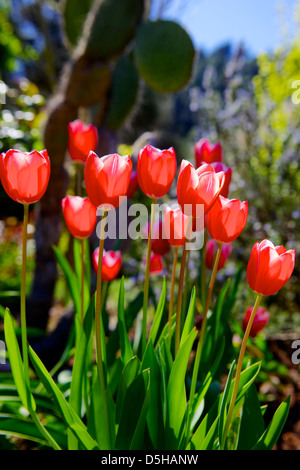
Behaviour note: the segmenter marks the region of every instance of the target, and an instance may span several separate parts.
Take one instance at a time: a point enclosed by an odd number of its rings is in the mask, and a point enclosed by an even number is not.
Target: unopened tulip
[[[212,239],[207,242],[206,249],[206,257],[205,259],[206,265],[208,269],[212,269],[215,256],[217,249],[217,243]],[[230,255],[232,250],[232,246],[229,244],[223,244],[221,250],[221,252],[217,270],[221,270],[224,266]]]
[[[150,271],[149,269],[150,274],[154,275],[155,274],[160,274],[163,270],[163,263],[162,258],[159,254],[153,253],[152,252],[150,259]]]
[[[189,217],[182,212],[180,208],[174,209],[167,207],[165,211],[164,217],[163,228],[164,236],[168,239],[168,243],[173,246],[183,246],[187,237],[187,233],[189,222]]]
[[[166,150],[161,150],[147,144],[139,153],[138,156],[137,169],[138,183],[144,194],[153,199],[156,199],[162,197],[167,194],[170,189],[175,176],[177,163],[176,162],[176,157],[174,149],[172,147]]]
[[[122,265],[122,257],[120,251],[111,251],[113,250],[105,251],[105,249],[103,253],[102,266],[102,280],[108,282],[114,280],[118,275],[121,269]],[[96,274],[98,270],[98,265],[99,247],[94,250],[92,257],[93,266]]]
[[[12,149],[0,155],[0,176],[3,187],[7,194],[15,201],[24,204],[29,204],[37,202],[44,194],[47,188],[50,176],[50,161],[46,150],[41,151],[23,152]]]
[[[267,310],[259,306],[255,314],[249,335],[252,337],[254,337],[265,327],[269,320],[270,315],[267,311]],[[243,319],[242,327],[244,332],[245,332],[252,312],[253,311],[253,307],[248,307],[248,308]]]
[[[185,215],[192,216],[196,218],[201,216],[199,209],[201,204],[203,207],[204,215],[208,213],[218,197],[222,189],[224,182],[224,173],[222,172],[216,173],[213,167],[208,164],[202,164],[199,168],[195,169],[191,163],[186,160],[183,160],[180,167],[177,184],[177,198],[182,210]]]
[[[207,225],[208,231],[214,240],[220,243],[231,243],[240,235],[244,228],[247,221],[248,211],[248,202],[242,202],[237,199],[232,199],[232,200],[219,196],[217,200],[208,214],[207,219]]]
[[[92,204],[88,198],[84,198],[77,196],[73,196],[67,195],[62,201],[62,208],[65,221],[67,227],[70,232],[74,237],[79,238],[85,238],[90,236],[93,232],[95,228],[97,220],[97,211],[96,207]]]
[[[274,246],[272,242],[268,240],[263,240],[261,243],[257,242],[253,245],[247,268],[247,277],[248,283],[252,290],[260,294],[267,296],[276,294],[286,283],[290,278],[294,269],[295,261],[295,250],[287,250],[282,246]]]
[[[221,144],[219,142],[212,144],[207,140],[203,138],[196,142],[194,147],[195,155],[195,161],[197,168],[204,162],[210,164],[214,162],[222,162],[223,153]]]
[[[90,151],[95,151],[97,146],[98,140],[98,135],[97,128],[91,124],[86,124],[78,119],[77,120],[70,122],[68,126],[68,151],[70,156],[73,160],[85,163]]]
[[[85,183],[88,196],[91,202],[97,207],[105,211],[118,207],[122,201],[127,195],[132,168],[132,162],[130,156],[121,156],[118,154],[111,154],[99,158],[95,152],[91,151],[88,156],[85,166]]]

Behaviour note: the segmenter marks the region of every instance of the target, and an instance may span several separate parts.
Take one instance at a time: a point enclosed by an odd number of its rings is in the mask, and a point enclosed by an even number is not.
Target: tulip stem
[[[27,257],[27,232],[29,213],[29,204],[23,204],[24,210],[22,240],[22,261],[21,284],[20,309],[21,333],[22,351],[24,374],[27,390],[27,404],[28,410],[34,422],[41,433],[45,438],[51,447],[56,450],[61,450],[60,446],[56,442],[40,422],[32,405],[32,399],[30,389],[29,361],[28,356],[27,328],[26,315],[26,279]]]
[[[204,339],[205,327],[206,329],[207,316],[213,289],[217,272],[223,243],[219,243],[217,252],[215,258],[213,269],[210,281],[204,310],[203,314],[203,318],[200,331],[199,339],[196,352],[191,384],[189,406],[188,414],[187,437],[189,433],[192,408],[195,394],[198,375],[201,357]]]
[[[101,332],[102,328],[101,319],[101,315],[102,273],[102,265],[104,246],[104,242],[105,226],[104,221],[108,211],[104,211],[100,224],[101,228],[100,230],[99,251],[98,258],[97,279],[96,296],[95,319],[96,352],[98,376],[103,399],[104,403],[104,418],[107,431],[108,429],[107,437],[108,441],[107,446],[107,450],[111,449],[111,436],[109,415],[108,406],[106,385],[106,381],[103,364],[102,345],[102,337]]]
[[[184,245],[183,250],[181,261],[178,292],[177,309],[176,317],[175,334],[175,357],[179,349],[180,344],[181,322],[182,303],[183,291],[184,279],[186,263],[187,250],[186,246],[187,244],[188,238],[186,238]],[[187,233],[187,237],[190,237],[190,232],[192,225],[192,217],[189,218]]]
[[[149,232],[148,237],[147,254],[146,265],[144,285],[143,311],[142,324],[142,352],[144,352],[146,347],[147,339],[147,316],[148,306],[149,286],[150,264],[152,244],[152,233],[154,224],[155,214],[155,209],[156,199],[152,199],[151,206],[151,214]]]
[[[243,360],[245,352],[248,339],[254,319],[262,297],[262,294],[258,294],[250,317],[247,326],[243,339],[241,346],[235,375],[234,384],[233,390],[231,398],[227,417],[223,435],[222,437],[222,441],[219,448],[224,449],[226,439],[229,429],[231,422],[235,404],[238,392],[239,382],[242,369]]]
[[[203,246],[201,252],[201,300],[203,307],[205,304],[206,284],[206,251],[208,234],[207,231],[207,227],[204,228],[204,233]]]
[[[172,318],[173,314],[174,298],[174,293],[176,274],[176,268],[178,257],[178,246],[175,246],[174,253],[173,263],[172,272],[171,285],[170,298],[169,307],[168,326],[168,330],[169,344],[171,350],[171,338]]]
[[[29,210],[29,205],[24,203],[23,233],[22,236],[22,262],[21,285],[20,313],[21,327],[22,351],[25,377],[27,381],[29,377],[29,367],[28,354],[27,335],[26,312],[26,278],[27,256],[27,233]],[[28,384],[29,386],[29,379]]]
[[[81,244],[81,313],[80,311],[81,317],[81,326],[83,326],[84,314],[84,239],[82,239],[80,240]]]

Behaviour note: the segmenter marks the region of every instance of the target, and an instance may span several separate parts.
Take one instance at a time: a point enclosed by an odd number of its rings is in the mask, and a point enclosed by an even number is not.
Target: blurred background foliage
[[[283,244],[300,252],[300,173],[299,168],[300,134],[300,106],[292,103],[293,82],[300,78],[300,42],[297,34],[292,42],[271,53],[253,57],[247,52],[247,45],[224,44],[211,53],[198,49],[193,65],[193,73],[187,84],[176,91],[176,85],[167,93],[159,89],[152,76],[148,83],[149,65],[140,60],[138,70],[142,77],[142,82],[131,62],[131,54],[120,56],[110,90],[114,92],[106,122],[113,131],[118,150],[133,153],[147,138],[154,135],[158,146],[163,148],[174,145],[179,161],[184,157],[194,162],[194,143],[202,137],[222,143],[224,150],[224,163],[234,168],[230,196],[249,201],[249,219],[245,230],[235,243],[231,258],[226,269],[219,273],[219,279],[234,274],[237,263],[247,263],[253,242],[268,237],[276,244]],[[56,91],[64,66],[73,55],[82,30],[82,26],[92,2],[43,0],[0,0],[0,77],[6,100],[0,111],[0,152],[16,147],[26,151],[43,148],[43,131],[47,118],[47,103]],[[9,227],[18,227],[22,208],[10,201],[1,188],[0,195],[1,241],[0,254],[1,275],[0,287],[18,289],[19,265],[15,269],[19,243],[18,238],[4,237]],[[300,331],[300,268],[298,255],[293,277],[286,287],[274,298],[265,299],[266,305],[272,313],[269,327],[270,332],[284,329]],[[246,286],[241,288],[235,310],[237,318],[241,318],[254,297]],[[145,2],[151,19],[159,19],[165,3],[161,1]],[[133,52],[142,58],[145,44],[140,40],[138,49]],[[95,54],[92,35],[87,50],[91,57]],[[110,52],[106,43],[99,59]],[[99,81],[107,80],[107,75],[100,75]],[[190,56],[188,43],[185,58]],[[32,253],[35,242],[32,237]]]

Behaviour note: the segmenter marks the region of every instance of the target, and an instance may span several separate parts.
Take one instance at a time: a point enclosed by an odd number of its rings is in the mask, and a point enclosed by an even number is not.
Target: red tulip
[[[15,201],[24,204],[34,203],[41,199],[47,188],[50,176],[50,162],[46,149],[40,152],[35,150],[30,153],[12,149],[0,155],[0,176],[3,187],[7,194]]]
[[[229,188],[231,180],[232,174],[232,169],[221,162],[214,162],[210,165],[215,169],[216,173],[223,172],[224,172],[225,178],[224,184],[220,193],[220,195],[227,198],[229,193]]]
[[[221,144],[218,142],[214,144],[211,143],[207,140],[203,138],[197,142],[196,142],[194,147],[196,167],[198,167],[204,162],[210,164],[214,162],[222,162],[223,153]]]
[[[144,194],[153,199],[156,199],[164,196],[169,191],[175,176],[177,163],[176,162],[176,157],[174,149],[172,147],[167,150],[160,150],[149,145],[147,145],[138,153],[137,171],[138,183]]]
[[[170,248],[169,242],[168,241],[164,234],[163,229],[163,224],[161,220],[157,221],[159,222],[154,223],[154,225],[152,231],[152,239],[151,248],[154,253],[161,255],[163,255],[169,252]],[[148,238],[150,227],[150,222],[149,222],[143,231],[144,231],[145,237]]]
[[[164,218],[163,229],[165,236],[168,240],[168,243],[173,246],[183,246],[187,237],[187,233],[189,221],[189,217],[182,212],[180,208],[174,210],[168,207],[167,207],[165,211]]]
[[[212,238],[218,242],[223,243],[231,243],[238,237],[244,228],[247,220],[248,212],[248,202],[242,202],[236,198],[231,200],[219,195],[219,197],[208,214],[207,219],[207,228]]]
[[[254,337],[265,327],[269,320],[270,315],[269,314],[264,308],[260,307],[259,306],[255,314],[253,322],[251,328],[250,333],[249,333],[251,337]],[[253,307],[248,307],[248,308],[243,319],[242,327],[244,332],[245,332],[252,312],[253,311]]]
[[[102,271],[102,281],[111,281],[115,279],[118,275],[121,269],[122,265],[122,259],[120,251],[113,251],[111,250],[107,251],[103,250]],[[96,274],[98,270],[98,265],[99,247],[94,250],[92,257],[93,266]]]
[[[152,252],[150,259],[150,268],[149,270],[150,274],[160,274],[163,270],[163,263],[162,258],[159,254],[153,253]]]
[[[253,245],[247,268],[247,277],[248,283],[252,290],[260,294],[268,296],[276,293],[284,286],[291,276],[295,265],[295,250],[291,250],[287,251],[283,246],[274,247],[273,243],[268,240],[263,240],[261,243],[257,242]]]
[[[217,246],[216,242],[212,239],[207,242],[206,249],[206,265],[208,269],[212,269],[215,255],[217,250]],[[219,262],[217,270],[221,270],[224,266],[230,255],[232,250],[232,246],[229,244],[223,244],[221,249],[221,253]]]
[[[180,167],[177,184],[177,195],[178,201],[184,214],[195,217],[195,218],[199,217],[199,212],[198,207],[203,204],[204,211],[204,215],[209,211],[215,202],[219,195],[224,183],[224,173],[222,172],[216,173],[212,166],[204,163],[200,168],[195,169],[191,163],[186,160],[183,160]]]
[[[103,210],[109,210],[113,208],[117,208],[127,194],[129,185],[132,168],[132,162],[130,156],[121,156],[117,154],[111,154],[99,158],[95,152],[91,151],[88,156],[85,166],[85,181],[87,194],[92,203]]]
[[[127,198],[130,199],[133,197],[136,192],[138,188],[138,184],[137,173],[138,172],[133,170],[131,173],[129,187],[128,186]]]
[[[74,237],[79,238],[85,238],[90,236],[93,232],[95,228],[97,220],[97,211],[96,207],[92,204],[88,198],[84,198],[77,196],[73,196],[67,195],[62,201],[62,207],[63,213],[67,228]]]
[[[78,119],[74,121],[69,123],[68,128],[68,151],[72,159],[78,161],[85,162],[90,151],[95,151],[97,146],[98,140],[98,135],[97,128],[91,124],[89,125]]]

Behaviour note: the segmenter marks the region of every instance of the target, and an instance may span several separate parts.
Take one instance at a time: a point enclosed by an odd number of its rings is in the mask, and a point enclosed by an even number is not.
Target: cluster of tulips
[[[172,276],[170,284],[169,311],[169,334],[171,339],[172,318],[175,312],[175,357],[179,350],[182,324],[181,317],[187,254],[187,243],[193,231],[204,230],[203,259],[211,270],[211,276],[207,292],[202,296],[203,308],[201,325],[194,362],[189,405],[192,410],[211,297],[217,271],[223,267],[231,252],[233,243],[241,233],[246,225],[248,213],[248,202],[228,198],[232,170],[223,163],[222,147],[219,143],[213,144],[203,139],[195,144],[195,166],[187,160],[181,161],[177,179],[177,197],[179,207],[166,209],[161,225],[155,224],[155,205],[157,200],[167,195],[174,181],[177,169],[177,159],[173,148],[161,150],[147,144],[138,154],[136,171],[129,155],[123,156],[116,153],[100,157],[95,153],[98,137],[96,128],[77,120],[69,124],[69,141],[68,150],[71,158],[84,166],[84,179],[87,196],[67,195],[62,201],[62,211],[67,228],[72,236],[82,241],[91,236],[96,227],[98,210],[102,211],[99,246],[93,251],[92,260],[97,277],[95,321],[96,359],[101,390],[105,396],[106,379],[103,364],[103,343],[101,312],[102,282],[112,280],[118,276],[122,265],[121,251],[104,251],[104,221],[109,211],[117,208],[126,197],[131,199],[138,187],[151,201],[151,216],[147,232],[148,240],[143,295],[141,349],[145,352],[148,330],[148,319],[149,273],[162,271],[161,255],[172,246],[174,250]],[[247,278],[249,286],[257,295],[254,306],[247,310],[243,325],[244,335],[235,374],[235,380],[224,432],[225,440],[229,429],[237,395],[246,345],[249,335],[254,336],[268,322],[268,313],[260,307],[261,297],[276,294],[291,277],[295,262],[295,252],[273,244],[270,240],[264,240],[253,245],[247,268]],[[38,201],[45,194],[50,176],[50,160],[46,150],[27,153],[12,149],[0,155],[0,175],[3,188],[12,199],[24,205],[23,256],[21,292],[21,324],[24,371],[29,383],[29,372],[26,329],[25,294],[26,260],[26,245],[28,214],[28,206]],[[174,300],[176,269],[179,248],[182,248],[176,307]],[[47,433],[28,403],[29,410],[43,433]],[[204,216],[199,228],[199,206]],[[85,314],[82,301],[81,324]]]

